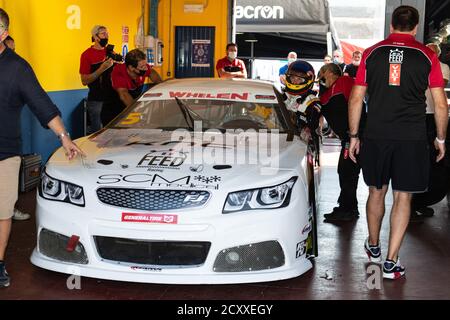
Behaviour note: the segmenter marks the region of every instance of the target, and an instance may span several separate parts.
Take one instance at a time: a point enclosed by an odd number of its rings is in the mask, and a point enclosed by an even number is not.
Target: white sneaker
[[[27,213],[25,213],[15,208],[14,210],[14,214],[12,218],[14,220],[18,221],[22,221],[29,220],[31,217],[31,215]]]

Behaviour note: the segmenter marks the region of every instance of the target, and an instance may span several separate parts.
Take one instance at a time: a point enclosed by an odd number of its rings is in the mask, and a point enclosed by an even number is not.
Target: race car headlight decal
[[[39,186],[39,195],[44,198],[48,200],[70,203],[79,206],[84,206],[85,204],[83,188],[77,185],[63,181],[55,179],[43,172],[41,182]]]
[[[242,211],[262,209],[275,209],[285,207],[289,205],[291,193],[294,185],[298,177],[294,177],[282,184],[270,187],[236,192],[228,194],[223,211],[224,214]]]

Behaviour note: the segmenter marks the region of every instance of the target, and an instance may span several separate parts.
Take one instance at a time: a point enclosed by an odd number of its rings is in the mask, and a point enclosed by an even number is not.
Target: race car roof
[[[263,103],[277,103],[273,85],[269,82],[255,80],[239,79],[224,79],[202,78],[192,78],[190,79],[182,79],[170,80],[157,85],[143,94],[139,101],[161,100],[174,99],[176,97],[180,99],[201,99],[220,100],[241,101]]]

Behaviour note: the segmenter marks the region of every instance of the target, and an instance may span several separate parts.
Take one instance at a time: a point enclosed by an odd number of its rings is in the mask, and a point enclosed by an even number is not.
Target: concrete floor
[[[436,215],[422,223],[410,224],[400,255],[402,262],[407,268],[406,278],[395,281],[381,281],[379,289],[369,289],[367,285],[369,275],[365,272],[369,266],[363,247],[363,243],[367,235],[367,229],[365,217],[365,201],[368,193],[361,176],[358,192],[360,206],[361,218],[356,222],[334,224],[324,223],[322,216],[334,207],[339,192],[336,168],[338,156],[337,147],[327,145],[323,148],[320,201],[319,232],[319,256],[315,261],[315,267],[304,275],[293,279],[275,282],[244,285],[217,285],[213,286],[171,285],[154,285],[129,283],[82,278],[80,290],[69,291],[66,286],[67,276],[34,267],[29,261],[29,257],[35,245],[35,221],[14,222],[12,235],[7,255],[7,266],[12,279],[11,287],[0,290],[0,300],[13,299],[178,299],[189,300],[193,299],[256,300],[260,299],[293,300],[323,299],[327,300],[344,299],[450,299],[450,215],[445,200],[433,206]],[[18,207],[32,213],[35,209],[35,192],[20,195]],[[385,253],[389,228],[388,214],[383,225],[381,241]],[[388,211],[392,203],[391,194],[387,201]],[[327,280],[327,273],[333,279]],[[376,286],[376,281],[368,281]]]

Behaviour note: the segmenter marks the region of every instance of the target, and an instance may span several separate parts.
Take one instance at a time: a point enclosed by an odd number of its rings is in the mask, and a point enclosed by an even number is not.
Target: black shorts
[[[394,191],[413,193],[417,193],[426,192],[428,188],[430,159],[429,152],[429,146],[426,140],[422,141],[377,140],[371,139],[364,139],[361,144],[360,155],[360,162],[362,169],[365,183],[370,187],[375,187],[381,189],[383,185],[388,185],[392,179],[392,187]]]

